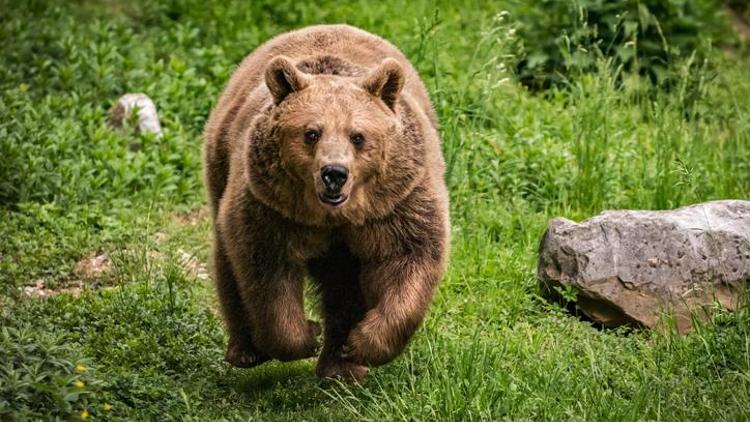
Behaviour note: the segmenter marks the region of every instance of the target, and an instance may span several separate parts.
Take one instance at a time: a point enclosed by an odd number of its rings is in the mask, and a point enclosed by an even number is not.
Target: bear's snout
[[[321,177],[328,193],[332,193],[336,194],[340,193],[341,189],[345,184],[347,180],[349,171],[346,167],[339,165],[327,165],[321,168]]]
[[[341,165],[324,165],[320,171],[320,176],[324,186],[325,192],[320,195],[320,200],[327,204],[336,206],[342,204],[346,201],[347,197],[348,196],[341,192],[348,179],[349,173],[347,168]]]

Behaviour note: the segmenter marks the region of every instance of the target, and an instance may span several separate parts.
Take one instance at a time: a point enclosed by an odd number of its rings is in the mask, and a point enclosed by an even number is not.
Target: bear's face
[[[279,145],[281,162],[285,169],[305,185],[305,189],[313,192],[322,207],[331,210],[346,206],[351,198],[354,204],[357,196],[367,195],[367,186],[381,169],[384,162],[387,145],[397,134],[398,122],[393,112],[355,83],[336,76],[321,75],[310,78],[310,86],[277,107],[275,128]]]
[[[395,60],[387,59],[370,75],[360,78],[323,74],[314,75],[301,72],[286,58],[278,57],[269,64],[266,73],[266,84],[275,102],[266,120],[255,123],[265,127],[265,138],[270,138],[285,174],[285,183],[292,183],[297,194],[295,208],[312,220],[351,220],[364,213],[366,208],[372,208],[372,201],[377,200],[389,162],[389,151],[398,152],[398,144],[403,142],[403,132],[395,107],[404,79],[401,67]],[[280,190],[277,179],[276,192]]]

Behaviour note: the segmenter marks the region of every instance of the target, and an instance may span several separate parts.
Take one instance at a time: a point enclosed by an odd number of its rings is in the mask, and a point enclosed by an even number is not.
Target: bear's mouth
[[[326,204],[334,206],[338,206],[344,203],[348,198],[348,196],[342,193],[331,194],[329,193],[323,193],[319,195],[320,201]]]

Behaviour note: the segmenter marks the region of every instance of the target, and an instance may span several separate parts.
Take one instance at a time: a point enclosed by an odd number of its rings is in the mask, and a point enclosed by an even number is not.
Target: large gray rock
[[[579,224],[563,218],[552,219],[540,245],[538,275],[543,289],[549,296],[559,299],[567,286],[575,287],[577,305],[588,317],[609,327],[627,324],[636,326],[655,327],[672,318],[680,333],[692,331],[692,318],[702,319],[718,306],[732,311],[743,303],[745,290],[750,279],[750,201],[726,200],[705,203],[670,211],[608,211]]]
[[[140,93],[130,93],[119,98],[109,111],[109,124],[116,128],[122,128],[125,122],[133,112],[137,112],[137,120],[136,131],[140,133],[152,133],[160,135],[162,131],[156,107],[152,100],[147,95]]]

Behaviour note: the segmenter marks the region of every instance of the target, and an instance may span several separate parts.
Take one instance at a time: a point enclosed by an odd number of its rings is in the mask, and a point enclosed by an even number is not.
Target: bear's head
[[[405,80],[404,70],[395,59],[386,59],[371,72],[352,76],[332,73],[308,73],[301,70],[286,57],[278,56],[271,61],[265,70],[265,83],[273,102],[252,124],[249,161],[251,190],[265,203],[293,220],[310,225],[334,225],[346,222],[361,223],[368,218],[386,215],[406,195],[422,172],[424,143],[413,112],[406,103],[400,100]]]

